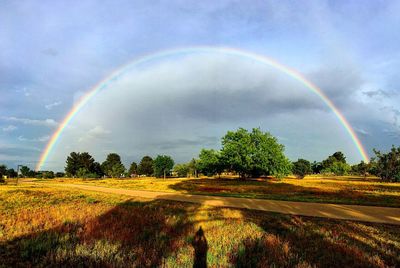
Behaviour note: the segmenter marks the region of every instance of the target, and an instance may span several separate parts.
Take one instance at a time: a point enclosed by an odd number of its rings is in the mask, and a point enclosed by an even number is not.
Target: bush
[[[304,177],[312,172],[311,165],[312,164],[308,161],[304,159],[298,159],[298,161],[294,162],[293,163],[292,169],[292,173],[298,177],[299,178],[303,179]]]

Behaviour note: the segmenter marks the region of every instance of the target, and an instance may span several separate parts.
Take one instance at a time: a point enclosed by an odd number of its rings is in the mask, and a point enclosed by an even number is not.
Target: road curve
[[[65,187],[93,191],[139,197],[151,199],[158,199],[187,202],[196,203],[211,206],[236,208],[275,212],[286,214],[308,216],[371,222],[393,224],[400,225],[400,208],[381,207],[371,206],[347,205],[301,202],[283,201],[259,199],[211,196],[161,192],[134,190],[77,184],[71,184],[64,183],[60,184],[51,184],[58,187]]]

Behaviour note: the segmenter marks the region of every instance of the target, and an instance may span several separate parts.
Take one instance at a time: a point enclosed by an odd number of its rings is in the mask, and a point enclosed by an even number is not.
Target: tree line
[[[132,162],[127,170],[123,164],[119,155],[115,153],[108,154],[105,161],[100,164],[87,152],[73,152],[66,158],[65,175],[69,177],[91,178],[108,177],[121,177],[148,176],[165,177],[170,176],[185,177],[189,176],[196,177],[200,174],[208,176],[218,176],[227,172],[236,174],[243,179],[251,177],[271,176],[280,178],[292,174],[300,178],[310,174],[347,175],[375,175],[386,181],[400,181],[400,148],[393,147],[388,153],[383,153],[374,149],[375,155],[369,163],[361,162],[354,165],[347,164],[345,155],[341,152],[336,152],[320,162],[311,162],[303,158],[292,162],[284,155],[284,146],[270,133],[262,131],[258,128],[254,128],[250,131],[240,128],[235,131],[229,131],[221,138],[221,150],[209,149],[202,149],[197,159],[193,159],[187,163],[180,163],[175,165],[173,157],[165,155],[157,155],[154,159],[149,156],[144,156],[139,163]],[[55,173],[51,171],[43,171],[39,173],[31,170],[24,165],[20,170],[22,175],[26,177],[45,177],[50,178],[55,176],[64,175],[64,173]],[[13,177],[17,173],[12,169],[7,169],[3,164],[0,168],[0,178],[4,176]]]

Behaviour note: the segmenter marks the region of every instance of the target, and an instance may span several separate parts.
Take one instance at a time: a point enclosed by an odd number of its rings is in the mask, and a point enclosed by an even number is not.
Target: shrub
[[[303,178],[307,175],[311,173],[312,171],[311,167],[311,163],[307,160],[303,159],[298,159],[298,161],[294,162],[293,163],[292,170],[293,174],[302,179]]]

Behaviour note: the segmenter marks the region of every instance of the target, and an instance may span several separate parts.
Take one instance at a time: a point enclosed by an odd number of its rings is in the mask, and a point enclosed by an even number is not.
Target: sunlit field
[[[400,226],[323,219],[232,209],[206,207],[187,203],[133,199],[128,197],[74,190],[59,189],[55,187],[33,185],[9,186],[0,186],[0,267],[31,266],[91,266],[142,267],[158,266],[171,267],[191,267],[194,261],[205,257],[209,267],[227,267],[231,266],[250,267],[395,267],[400,265]],[[200,240],[198,231],[201,226],[204,233]]]
[[[174,192],[179,192],[195,194],[215,195],[241,197],[259,198],[279,200],[347,204],[372,205],[379,206],[400,207],[400,184],[396,183],[385,183],[374,177],[340,176],[325,177],[309,176],[303,179],[293,178],[275,179],[242,180],[235,178],[194,178],[182,179],[170,178],[166,179],[146,178],[106,179],[85,180],[81,179],[68,179],[42,180],[43,183],[55,182],[62,183],[74,183],[87,184],[127,189]]]

